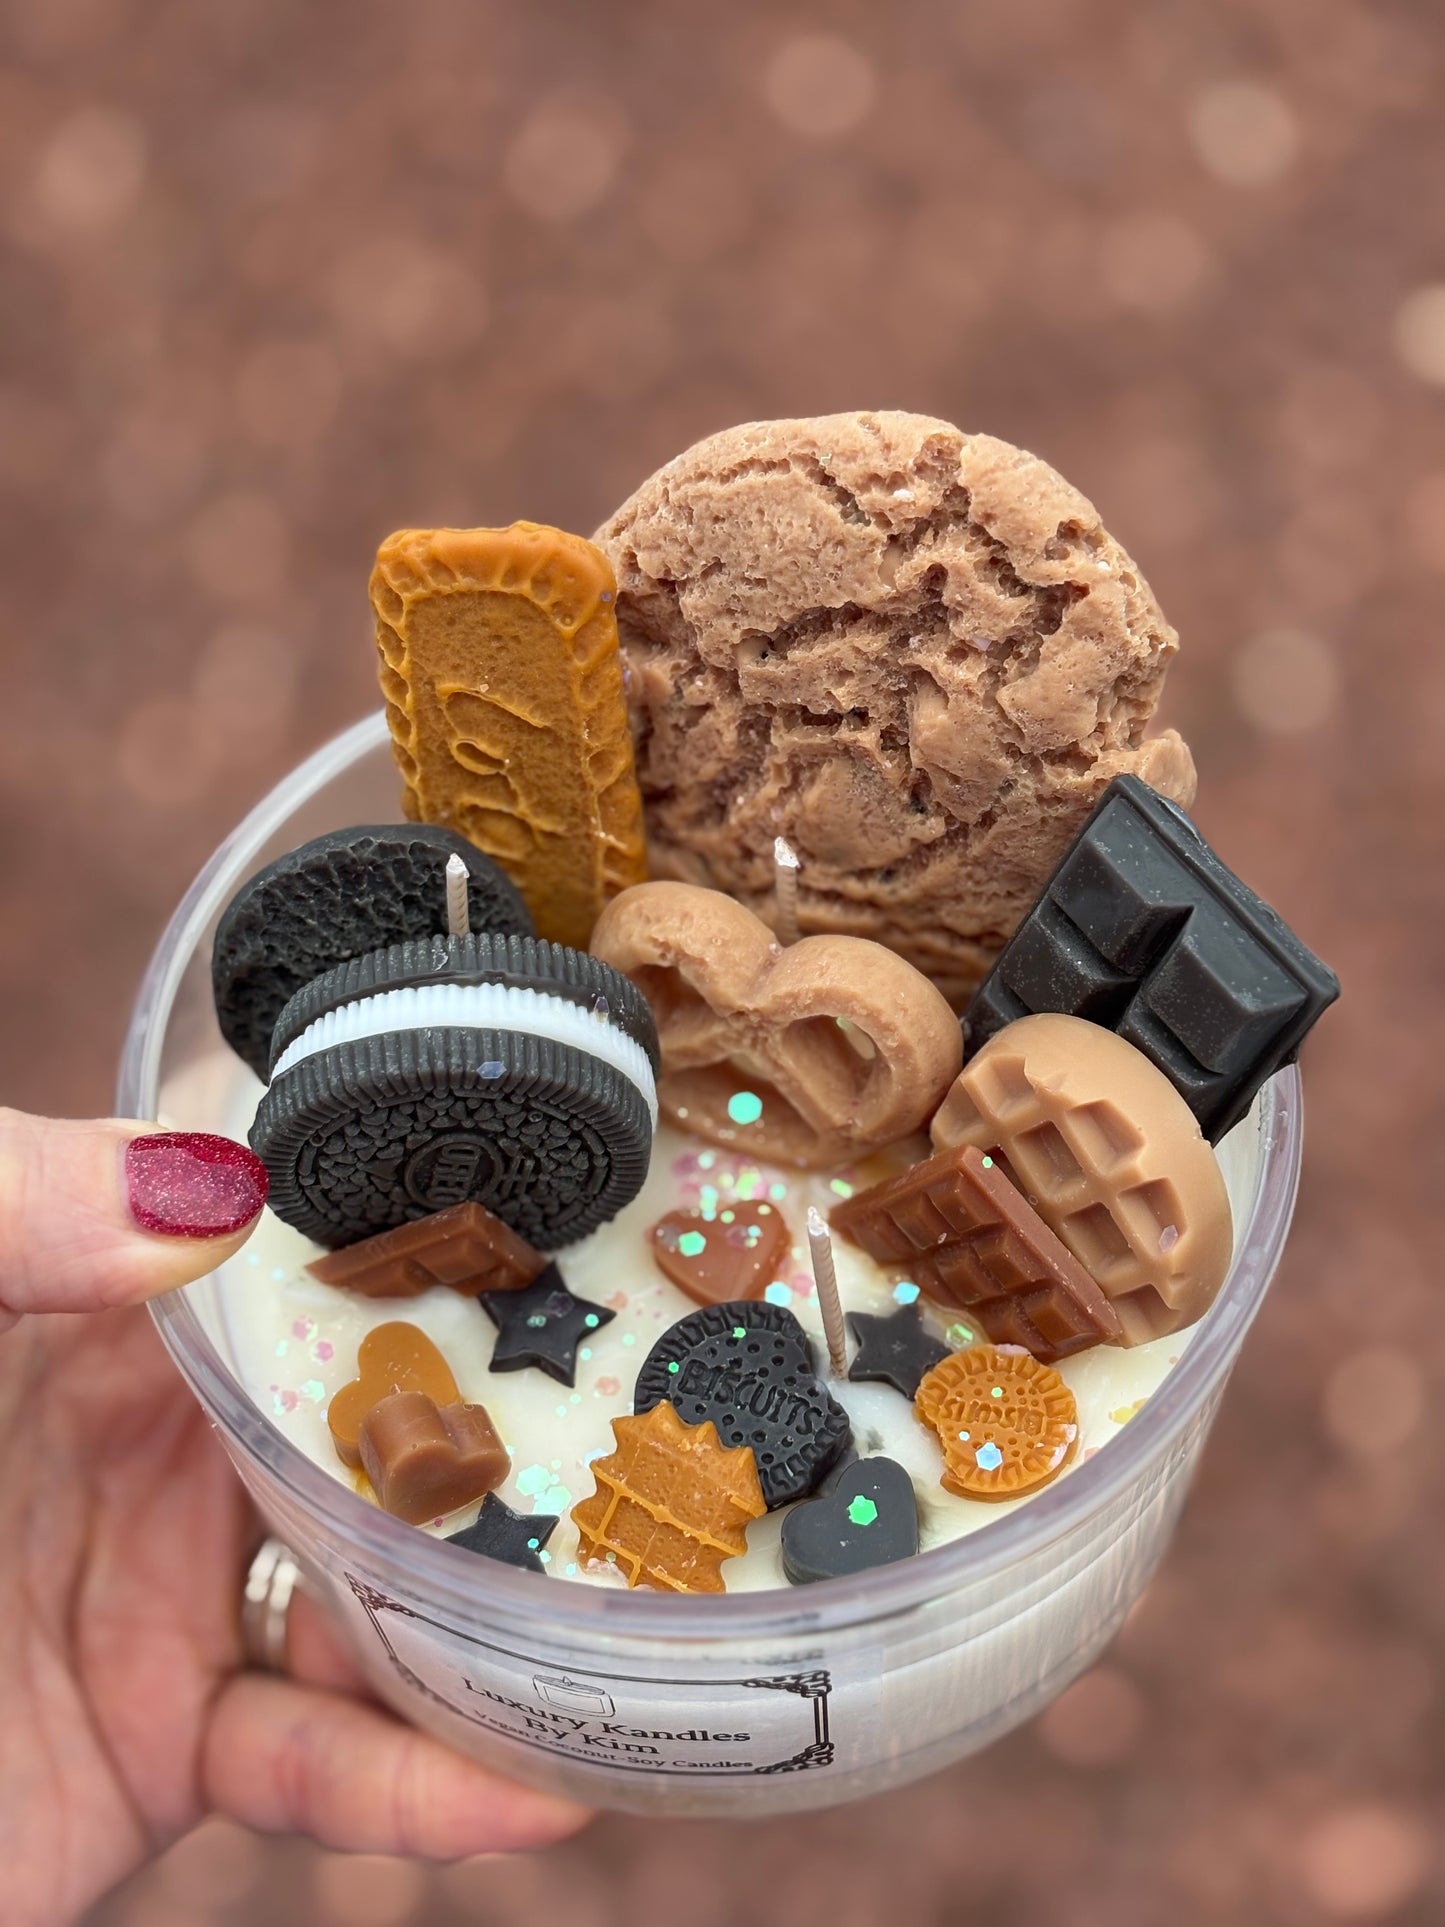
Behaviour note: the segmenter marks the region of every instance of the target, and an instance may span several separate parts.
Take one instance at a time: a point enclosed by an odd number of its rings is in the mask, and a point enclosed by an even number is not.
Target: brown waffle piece
[[[1056,1371],[1020,1350],[978,1345],[950,1355],[924,1376],[914,1402],[920,1419],[937,1431],[946,1466],[940,1483],[961,1497],[999,1501],[1019,1498],[1051,1481],[1073,1457],[1078,1443],[1077,1407],[1072,1393]]]
[[[1021,1346],[1048,1363],[1102,1342],[1118,1342],[1122,1335],[1120,1319],[1104,1293],[992,1159],[971,1145],[943,1152],[903,1173],[856,1194],[831,1212],[832,1227],[880,1261],[907,1264],[910,1277],[934,1300],[968,1310],[994,1342]]]
[[[1188,1326],[1208,1309],[1228,1271],[1232,1250],[1231,1209],[1219,1164],[1187,1105],[1168,1079],[1137,1048],[1104,1027],[1068,1015],[1044,1014],[1022,1018],[999,1032],[966,1064],[932,1122],[933,1143],[941,1149],[970,1144],[994,1157],[1110,1298],[1121,1320],[1124,1344],[1134,1345]]]
[[[723,1448],[712,1422],[687,1427],[665,1399],[645,1413],[611,1421],[618,1450],[592,1464],[597,1490],[572,1508],[584,1561],[612,1556],[632,1587],[641,1584],[679,1592],[724,1592],[721,1563],[746,1551],[746,1524],[767,1510],[750,1447]]]
[[[479,1292],[517,1289],[531,1283],[546,1265],[546,1258],[477,1201],[466,1200],[398,1228],[381,1233],[312,1262],[305,1268],[317,1281],[375,1298],[411,1297],[439,1284],[471,1296]]]
[[[389,723],[409,817],[456,829],[501,863],[523,893],[540,936],[581,950],[607,898],[646,875],[641,809],[622,683],[612,569],[601,551],[577,535],[520,521],[504,529],[403,530],[390,536],[380,549],[370,585]]]

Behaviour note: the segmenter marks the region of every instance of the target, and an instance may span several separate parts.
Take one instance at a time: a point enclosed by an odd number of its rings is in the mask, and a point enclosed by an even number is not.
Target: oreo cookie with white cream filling
[[[281,1013],[271,1042],[271,1083],[259,1106],[249,1140],[271,1175],[270,1206],[284,1221],[326,1246],[340,1247],[472,1198],[540,1249],[555,1250],[585,1236],[635,1197],[645,1180],[656,1119],[657,1036],[650,1009],[634,984],[596,958],[530,937],[480,934],[413,939],[344,963],[298,991]]]

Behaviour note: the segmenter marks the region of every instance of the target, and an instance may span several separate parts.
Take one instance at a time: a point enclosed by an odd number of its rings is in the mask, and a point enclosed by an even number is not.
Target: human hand
[[[445,1858],[545,1844],[573,1831],[587,1816],[571,1804],[510,1784],[380,1710],[313,1602],[299,1594],[290,1613],[287,1677],[245,1670],[238,1611],[245,1567],[262,1534],[256,1514],[201,1411],[171,1365],[141,1301],[203,1275],[244,1243],[264,1200],[265,1169],[240,1146],[127,1122],[51,1122],[0,1109],[0,1703],[0,1890],[6,1927],[58,1927],[212,1811],[261,1829],[305,1832],[331,1847]]]

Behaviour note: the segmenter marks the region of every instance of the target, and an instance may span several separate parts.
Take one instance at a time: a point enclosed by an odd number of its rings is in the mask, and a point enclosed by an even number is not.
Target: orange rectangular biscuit
[[[641,809],[622,679],[612,569],[600,550],[577,535],[520,521],[504,529],[400,530],[382,543],[371,579],[383,694],[409,817],[455,829],[499,862],[522,891],[541,937],[581,949],[607,899],[647,875]]]

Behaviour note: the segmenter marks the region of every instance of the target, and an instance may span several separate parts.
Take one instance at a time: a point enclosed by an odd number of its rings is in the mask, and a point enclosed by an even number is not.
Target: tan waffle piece
[[[679,1592],[724,1592],[721,1563],[746,1551],[746,1522],[762,1516],[766,1509],[753,1455],[749,1447],[722,1448],[712,1422],[687,1427],[665,1399],[646,1413],[612,1420],[617,1451],[592,1463],[596,1492],[573,1507],[572,1516],[579,1530],[582,1561],[613,1557],[632,1587],[641,1584]]]
[[[1124,1344],[1136,1344],[1187,1327],[1209,1309],[1228,1271],[1232,1250],[1232,1216],[1220,1166],[1183,1099],[1144,1054],[1114,1033],[1074,1016],[1043,1014],[1020,1019],[995,1035],[962,1070],[932,1122],[933,1143],[941,1149],[969,1143],[993,1156],[1110,1298],[1122,1324]]]
[[[1120,1318],[1104,1293],[992,1159],[970,1144],[945,1151],[899,1175],[861,1191],[831,1211],[832,1227],[880,1261],[907,1264],[909,1275],[933,1300],[970,1311],[995,1343],[1020,1345],[1047,1363],[1121,1336]]]
[[[597,916],[610,896],[647,875],[641,809],[624,698],[611,567],[601,552],[581,537],[519,521],[504,529],[401,530],[382,543],[370,583],[387,714],[409,817],[455,829],[499,861],[523,892],[541,937],[584,949]]]
[[[989,1345],[967,1348],[939,1362],[921,1380],[914,1403],[920,1419],[937,1431],[946,1466],[940,1483],[961,1497],[999,1501],[1022,1497],[1051,1481],[1073,1457],[1078,1443],[1077,1407],[1072,1393],[1056,1371],[1020,1350]]]

